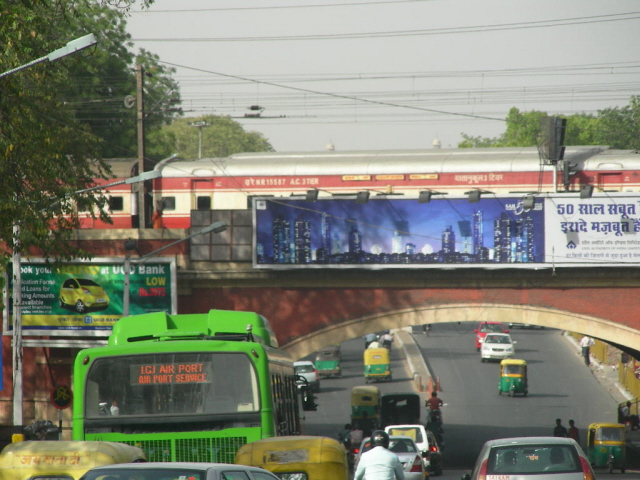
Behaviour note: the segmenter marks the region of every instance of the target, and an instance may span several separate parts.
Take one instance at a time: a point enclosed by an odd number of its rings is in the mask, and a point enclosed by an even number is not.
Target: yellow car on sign
[[[91,310],[104,310],[109,307],[110,299],[106,292],[102,287],[92,280],[83,278],[70,278],[65,280],[60,290],[59,299],[60,307],[76,311],[78,313],[85,313]]]

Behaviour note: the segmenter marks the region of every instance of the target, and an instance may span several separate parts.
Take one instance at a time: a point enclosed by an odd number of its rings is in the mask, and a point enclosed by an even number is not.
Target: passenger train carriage
[[[343,152],[337,151],[282,153],[243,153],[224,158],[185,159],[174,158],[158,163],[154,169],[161,170],[161,177],[153,181],[151,206],[160,201],[163,207],[163,227],[168,228],[190,228],[191,210],[241,210],[250,208],[252,196],[288,197],[292,195],[305,195],[307,191],[316,189],[320,197],[335,195],[355,195],[360,191],[369,191],[371,195],[396,195],[417,199],[421,191],[430,191],[436,195],[461,196],[474,189],[499,194],[548,193],[580,190],[581,185],[592,185],[597,192],[636,192],[640,190],[640,151],[611,150],[606,147],[588,146],[584,147],[566,147],[564,158],[558,165],[543,164],[536,147],[524,148],[450,149],[391,151],[363,151]],[[113,226],[86,218],[82,228],[131,228],[137,202],[129,184],[107,189]],[[135,160],[119,160],[111,162],[117,179],[128,178]]]

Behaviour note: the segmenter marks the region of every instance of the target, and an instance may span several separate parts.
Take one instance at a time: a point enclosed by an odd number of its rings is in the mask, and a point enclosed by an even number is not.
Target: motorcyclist
[[[373,431],[370,441],[372,446],[371,450],[363,453],[357,466],[354,476],[354,480],[361,480],[366,476],[366,480],[394,480],[404,480],[404,473],[402,465],[396,454],[388,450],[389,444],[389,437],[387,433],[381,430]]]
[[[441,448],[444,448],[444,430],[442,426],[442,421],[441,414],[440,410],[430,410],[429,413],[428,421],[426,425],[426,429],[432,431]]]
[[[390,332],[389,330],[385,330],[383,334],[380,339],[381,343],[384,348],[391,349],[391,346],[393,341],[393,337]]]

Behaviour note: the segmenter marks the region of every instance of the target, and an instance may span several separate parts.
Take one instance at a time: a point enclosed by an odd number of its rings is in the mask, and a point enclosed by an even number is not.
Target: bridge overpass
[[[495,321],[527,323],[583,333],[610,343],[640,360],[640,275],[637,266],[613,267],[572,267],[537,269],[395,269],[373,270],[357,269],[257,270],[247,261],[196,261],[190,253],[194,241],[179,243],[160,252],[178,259],[178,313],[198,313],[214,309],[246,310],[259,312],[269,319],[281,345],[298,359],[326,345],[380,330],[427,323]],[[78,231],[79,244],[96,255],[125,257],[124,240],[134,237],[141,255],[188,236],[190,231],[179,229],[147,230],[122,230]]]

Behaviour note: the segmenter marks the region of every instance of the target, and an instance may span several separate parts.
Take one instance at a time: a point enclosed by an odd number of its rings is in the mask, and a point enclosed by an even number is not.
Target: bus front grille
[[[125,441],[121,442],[142,448],[146,455],[149,462],[201,462],[234,463],[235,455],[239,448],[247,443],[247,437],[223,437],[221,438],[198,438],[163,440],[147,440]]]

